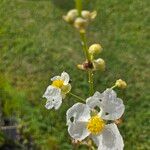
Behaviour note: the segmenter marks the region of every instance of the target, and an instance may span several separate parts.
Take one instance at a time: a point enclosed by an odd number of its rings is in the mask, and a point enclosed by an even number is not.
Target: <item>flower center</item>
[[[91,133],[95,135],[100,133],[104,128],[105,127],[105,123],[104,120],[97,115],[92,117],[91,117],[88,122],[87,127],[87,128]]]
[[[54,86],[58,88],[61,88],[63,85],[64,81],[62,80],[55,80],[52,82],[52,86]]]

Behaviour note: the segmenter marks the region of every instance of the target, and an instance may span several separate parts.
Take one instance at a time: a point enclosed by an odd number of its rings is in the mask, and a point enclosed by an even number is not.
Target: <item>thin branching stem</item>
[[[117,85],[115,85],[110,88],[113,89],[117,87]]]
[[[77,95],[70,92],[69,93],[70,95],[76,98],[82,102],[85,102],[85,100],[79,96],[77,96]]]

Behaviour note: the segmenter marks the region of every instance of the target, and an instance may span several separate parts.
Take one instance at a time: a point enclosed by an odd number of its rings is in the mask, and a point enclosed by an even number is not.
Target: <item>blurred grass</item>
[[[65,111],[76,101],[69,97],[58,112],[45,110],[44,105],[46,101],[41,99],[43,93],[46,87],[50,82],[50,77],[59,74],[64,70],[68,72],[73,80],[72,84],[73,88],[72,91],[83,97],[87,97],[88,86],[86,82],[86,74],[80,75],[82,72],[76,69],[75,65],[83,61],[83,55],[78,35],[76,31],[62,20],[62,16],[73,7],[73,1],[67,0],[55,0],[0,0],[0,53],[1,99],[3,103],[3,113],[7,116],[17,115],[24,124],[28,127],[24,132],[26,139],[30,135],[33,139],[36,148],[43,149],[55,149],[68,150],[72,149],[65,123]],[[125,144],[125,150],[148,150],[150,144],[149,133],[149,117],[150,113],[149,108],[149,92],[150,72],[149,67],[150,63],[149,46],[149,13],[149,1],[133,0],[126,0],[122,1],[118,0],[96,0],[92,2],[88,0],[83,2],[85,3],[85,8],[91,9],[96,9],[98,13],[97,19],[93,22],[89,29],[88,38],[89,44],[96,42],[100,42],[104,49],[101,57],[105,59],[107,64],[107,68],[106,72],[102,74],[98,72],[95,76],[96,90],[102,91],[107,87],[112,86],[116,79],[120,78],[125,79],[128,83],[128,87],[126,91],[117,91],[118,95],[123,98],[126,105],[126,111],[124,117],[124,123],[119,127],[124,138]]]

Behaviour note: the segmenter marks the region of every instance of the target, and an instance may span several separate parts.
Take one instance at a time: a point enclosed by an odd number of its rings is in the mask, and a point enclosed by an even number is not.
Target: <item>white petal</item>
[[[102,101],[102,96],[99,92],[95,92],[94,95],[88,98],[87,97],[86,104],[92,109],[94,109],[96,106],[99,107],[100,110],[102,103],[101,105]]]
[[[103,131],[102,134],[96,137],[93,137],[93,139],[95,143],[98,147],[98,150],[123,150],[124,144],[123,139],[116,125],[114,124],[108,124]]]
[[[68,127],[68,131],[71,137],[76,140],[81,141],[84,139],[90,134],[86,127],[87,125],[87,123],[85,122],[77,122],[75,123],[70,123]]]
[[[62,98],[59,96],[60,97],[56,97],[52,99],[52,98],[47,100],[45,107],[48,109],[52,109],[54,107],[56,110],[59,109],[60,105],[61,107],[62,102]]]
[[[112,100],[116,99],[117,95],[115,91],[111,89],[106,89],[102,94],[104,98],[109,100],[112,101]]]
[[[51,78],[51,81],[58,80],[62,79],[61,78],[60,76],[53,76],[55,77]]]
[[[53,99],[49,99],[49,101],[48,99],[45,105],[46,108],[48,109],[52,109],[54,107],[53,103]]]
[[[87,122],[90,118],[90,108],[86,105],[81,103],[77,103],[75,104],[70,108],[68,109],[66,114],[67,120],[67,125],[68,125],[73,122],[79,121],[83,122]],[[73,120],[73,121],[71,120],[72,118]]]
[[[64,85],[67,85],[69,82],[70,78],[68,73],[64,72],[62,72],[61,77],[61,81],[62,79],[64,81]]]
[[[51,86],[48,86],[43,96],[44,98],[51,99],[51,97],[56,97],[60,95],[61,95],[61,90],[50,85]]]
[[[60,105],[61,107],[62,102],[62,98],[63,97],[59,96],[55,98],[54,101],[54,107],[56,110],[59,109]]]
[[[119,98],[117,98],[117,96],[115,92],[115,91],[112,90],[112,89],[108,89],[102,93],[101,111],[100,113],[102,118],[106,120],[115,120],[121,117],[124,112],[125,108],[125,107],[122,100]]]

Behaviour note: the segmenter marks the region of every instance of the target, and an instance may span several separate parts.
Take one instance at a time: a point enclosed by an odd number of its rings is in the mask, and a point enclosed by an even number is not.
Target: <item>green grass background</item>
[[[1,0],[0,3],[0,88],[0,98],[2,105],[3,115],[7,117],[16,117],[20,125],[26,126],[23,132],[24,138],[24,145],[32,138],[34,149],[53,150],[57,149],[68,150],[72,149],[70,138],[67,132],[65,117],[66,110],[76,102],[76,100],[68,96],[63,105],[58,111],[48,110],[44,109],[45,100],[41,98],[43,93],[50,82],[50,77],[60,74],[64,70],[70,74],[72,81],[72,92],[77,94],[85,98],[88,96],[88,87],[86,74],[76,68],[76,65],[84,60],[84,56],[81,47],[78,33],[72,27],[68,25],[62,20],[62,16],[70,9],[74,7],[73,0]],[[123,124],[119,126],[120,131],[125,141],[125,150],[148,150],[150,146],[149,132],[149,118],[150,114],[149,107],[149,92],[150,72],[149,68],[150,64],[149,41],[148,25],[150,18],[149,0],[96,0],[92,1],[88,0],[84,0],[84,8],[90,10],[94,9],[98,11],[98,15],[96,19],[91,25],[88,30],[88,45],[101,42],[104,51],[100,56],[106,61],[107,67],[104,73],[97,72],[95,76],[95,90],[102,91],[113,85],[116,79],[121,78],[127,81],[128,87],[125,91],[117,90],[118,95],[123,99],[126,106],[126,110],[123,118]],[[79,149],[85,149],[83,147]]]

